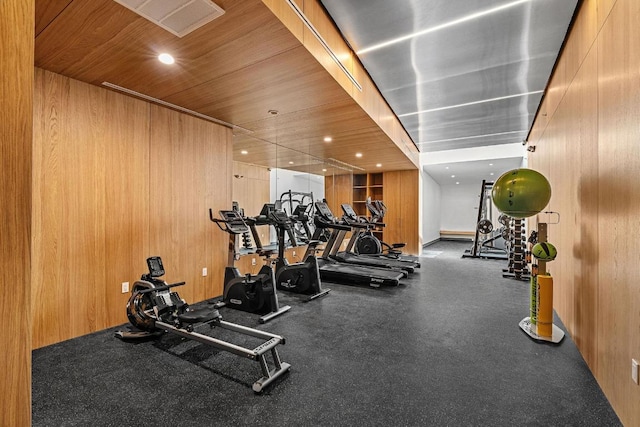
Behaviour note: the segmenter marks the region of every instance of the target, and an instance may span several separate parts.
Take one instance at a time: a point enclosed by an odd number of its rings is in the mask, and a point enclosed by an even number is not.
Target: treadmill
[[[315,230],[312,240],[318,240],[324,230],[331,230],[331,235],[327,242],[321,257],[318,260],[321,279],[344,284],[365,285],[376,288],[383,286],[397,286],[401,280],[405,275],[403,271],[399,270],[351,264],[345,263],[329,256],[334,247],[337,238],[340,231],[347,231],[352,230],[350,226],[338,222],[325,202],[315,202],[316,212],[314,218]],[[313,251],[313,249],[308,248],[306,252]],[[305,258],[310,254],[305,253]]]
[[[392,268],[404,270],[408,273],[413,273],[415,269],[420,267],[420,264],[414,261],[400,258],[395,258],[383,257],[376,254],[372,255],[366,254],[358,254],[353,252],[352,249],[359,236],[363,231],[368,230],[374,225],[366,218],[358,216],[350,204],[342,204],[341,207],[344,214],[343,218],[344,222],[353,228],[352,236],[348,243],[345,251],[337,252],[332,256],[344,262],[363,265],[367,265],[385,268]],[[339,247],[344,239],[346,232],[341,232],[335,247]],[[380,226],[385,226],[378,221],[375,225]]]

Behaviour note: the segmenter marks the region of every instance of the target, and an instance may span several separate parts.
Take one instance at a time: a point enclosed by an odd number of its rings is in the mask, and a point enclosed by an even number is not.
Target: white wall
[[[421,220],[422,222],[421,226],[422,240],[423,244],[427,244],[439,239],[440,235],[441,213],[441,188],[439,184],[434,181],[429,174],[421,170],[422,186],[421,194],[422,198]]]
[[[505,144],[450,150],[422,153],[420,157],[421,166],[432,164],[473,161],[488,159],[500,159],[507,158],[522,157],[526,151],[524,147],[521,143],[513,143],[511,144]]]
[[[440,229],[450,231],[475,231],[478,212],[479,198],[482,183],[481,181],[476,184],[470,185],[447,185],[441,187],[441,214]]]
[[[311,174],[283,169],[273,168],[270,173],[270,198],[272,201],[279,200],[282,194],[290,190],[296,192],[312,192],[315,200],[320,200],[324,198],[324,177]]]

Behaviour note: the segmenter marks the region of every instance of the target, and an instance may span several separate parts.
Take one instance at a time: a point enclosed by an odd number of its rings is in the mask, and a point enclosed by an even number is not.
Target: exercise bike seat
[[[188,310],[181,313],[177,316],[179,321],[186,324],[204,323],[221,317],[217,309],[213,308],[199,308],[201,309]]]
[[[275,254],[277,251],[274,249],[259,249],[258,251],[257,249],[257,254],[266,258],[268,258]]]

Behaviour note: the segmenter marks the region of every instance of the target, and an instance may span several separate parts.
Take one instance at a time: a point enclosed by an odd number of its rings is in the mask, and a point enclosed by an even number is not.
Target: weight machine
[[[508,226],[504,224],[508,221],[501,214],[498,219],[502,227],[495,229],[493,223],[493,206],[491,198],[491,190],[494,183],[483,180],[479,197],[479,203],[475,234],[472,248],[465,251],[462,257],[467,258],[500,259],[507,259],[506,242],[505,244],[504,231]]]

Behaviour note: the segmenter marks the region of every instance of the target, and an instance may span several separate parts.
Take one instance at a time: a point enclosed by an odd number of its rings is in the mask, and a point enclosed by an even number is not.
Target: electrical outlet
[[[203,268],[202,269],[202,276],[205,277],[207,276],[208,272],[206,267],[205,267]]]
[[[292,251],[292,256],[295,257],[296,255],[296,251]]]
[[[638,375],[639,363],[636,359],[632,359],[632,379],[636,385],[639,385],[639,377]]]
[[[252,258],[251,263],[252,266],[255,266],[256,264],[256,259],[254,258]]]
[[[129,291],[129,282],[122,282],[121,287],[121,292],[124,293],[128,293]]]

